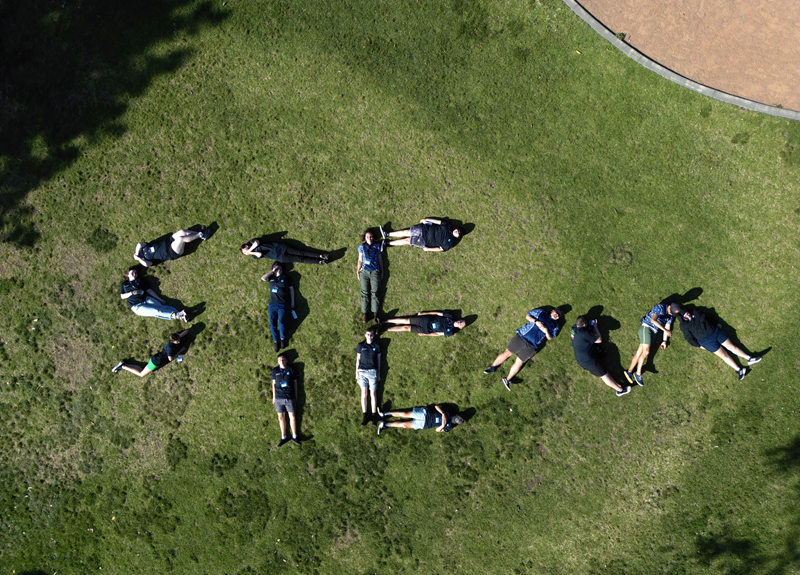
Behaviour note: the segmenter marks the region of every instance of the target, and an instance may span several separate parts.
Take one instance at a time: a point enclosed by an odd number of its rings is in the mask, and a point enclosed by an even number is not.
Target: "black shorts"
[[[593,375],[601,378],[607,374],[608,372],[604,366],[597,360],[594,360],[591,364],[585,365],[581,365],[582,368],[586,370]]]
[[[428,333],[426,329],[427,327],[427,318],[419,317],[410,317],[409,319],[410,329],[411,333],[420,334]]]
[[[516,355],[521,361],[526,362],[535,356],[538,350],[526,340],[518,334],[515,334],[509,342],[507,348],[511,352]]]

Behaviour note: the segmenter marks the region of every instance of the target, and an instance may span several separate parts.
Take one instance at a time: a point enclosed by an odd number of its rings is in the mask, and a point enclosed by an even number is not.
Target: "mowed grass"
[[[0,265],[1,568],[4,573],[696,573],[794,573],[799,570],[798,297],[798,125],[720,104],[667,83],[614,51],[558,1],[229,2],[177,3],[134,17],[127,35],[124,16],[107,28],[91,20],[101,5],[37,5],[8,19],[41,35],[42,59],[82,72],[65,87],[28,71],[26,90],[7,87],[4,121],[20,148],[0,156],[5,195]],[[475,229],[445,255],[390,248],[384,311],[402,314],[444,308],[477,318],[464,332],[446,340],[386,334],[384,401],[397,408],[451,401],[476,414],[451,434],[361,428],[354,350],[363,333],[355,268],[360,233],[368,226],[406,227],[426,216],[450,216]],[[621,398],[575,364],[568,334],[576,316],[599,306],[614,372],[636,351],[639,319],[655,302],[696,288],[750,351],[770,351],[741,384],[722,361],[678,339],[656,357],[642,387]],[[267,378],[274,362],[267,321],[266,264],[237,254],[243,240],[271,232],[344,256],[327,267],[293,265],[304,310],[289,346],[302,371],[302,448],[281,446]],[[109,369],[123,357],[146,361],[180,325],[131,315],[117,292],[136,243],[185,227],[215,222],[219,229],[189,255],[151,270],[166,298],[206,310],[193,321],[196,339],[185,359],[142,379]],[[526,367],[511,392],[483,372],[535,306],[569,305],[565,331]],[[64,111],[43,104],[63,87]],[[96,33],[69,45],[83,25]],[[71,129],[55,130],[50,113]]]

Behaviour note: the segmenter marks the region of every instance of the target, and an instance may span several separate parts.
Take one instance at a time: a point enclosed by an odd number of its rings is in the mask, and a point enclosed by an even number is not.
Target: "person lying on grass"
[[[248,255],[257,259],[264,258],[271,259],[281,263],[294,263],[315,264],[324,265],[328,263],[328,254],[315,252],[296,248],[282,242],[272,241],[264,241],[254,238],[240,247],[240,250],[243,255]]]
[[[141,368],[128,364],[124,361],[120,361],[112,370],[113,373],[117,373],[121,370],[126,370],[140,377],[143,377],[181,356],[187,350],[181,345],[181,341],[189,332],[189,330],[185,330],[179,333],[175,333],[170,336],[169,340],[162,350],[156,354],[152,356],[145,367]]]
[[[638,333],[640,344],[631,361],[629,369],[623,372],[629,383],[634,383],[643,387],[642,368],[649,355],[652,336],[660,330],[664,333],[660,348],[665,351],[672,333],[671,329],[673,321],[673,317],[670,310],[673,304],[657,304],[642,318]]]
[[[272,381],[272,401],[278,417],[281,434],[281,439],[277,446],[279,447],[290,441],[296,445],[300,445],[297,433],[295,410],[296,388],[296,377],[294,368],[290,367],[287,356],[282,354],[277,357],[278,367],[272,369],[271,377]],[[288,412],[289,420],[292,435],[291,438],[287,437],[286,415]]]
[[[280,263],[274,262],[270,273],[264,275],[260,280],[269,282],[270,290],[270,297],[268,305],[268,313],[271,333],[273,340],[275,353],[286,347],[286,313],[295,310],[295,297],[294,284],[291,276],[283,273],[283,267]]]
[[[421,336],[441,336],[450,337],[466,326],[465,320],[454,320],[451,314],[444,312],[432,312],[421,312],[413,316],[406,318],[393,318],[384,320],[382,324],[395,324],[390,327],[386,328],[386,332],[410,332],[418,334]]]
[[[387,233],[380,227],[383,241],[389,238],[400,238],[389,241],[389,246],[403,246],[408,245],[421,248],[425,251],[430,251],[444,252],[453,247],[462,234],[461,230],[451,226],[440,219],[424,218],[419,224],[406,229]]]
[[[165,239],[148,243],[144,242],[138,243],[135,250],[134,257],[142,266],[149,267],[156,265],[165,261],[177,259],[183,255],[185,249],[185,245],[199,239],[204,241],[208,236],[208,230],[206,226],[201,226],[201,230],[198,232],[187,230],[180,230]]]
[[[437,432],[449,432],[457,425],[465,423],[464,419],[444,405],[432,405],[424,407],[415,407],[410,410],[397,410],[382,412],[378,409],[378,413],[381,420],[378,426],[378,434],[388,428],[398,428],[419,430],[435,428]],[[404,421],[385,421],[389,418],[404,418]]]
[[[761,361],[762,357],[749,354],[734,344],[723,331],[721,325],[713,323],[706,313],[698,308],[689,310],[678,304],[671,304],[671,314],[680,318],[680,328],[687,342],[694,347],[699,347],[708,351],[719,357],[729,366],[736,371],[740,382],[748,372],[747,367],[740,367],[737,361],[731,356],[729,352],[745,359],[749,365],[753,365]]]
[[[384,273],[383,259],[380,246],[375,242],[373,232],[368,229],[364,234],[364,242],[358,247],[357,277],[360,283],[361,303],[361,309],[364,323],[368,321],[368,311],[371,309],[375,323],[380,323],[378,312],[380,303],[378,293]]]
[[[562,317],[559,310],[554,308],[548,313],[542,308],[536,308],[526,313],[527,324],[519,329],[509,342],[507,348],[499,354],[492,364],[484,370],[484,374],[491,374],[509,358],[516,353],[517,358],[509,371],[508,376],[501,379],[504,385],[510,392],[510,382],[526,362],[532,359],[544,346],[546,342],[556,337],[561,329],[557,321]]]
[[[603,341],[595,320],[589,321],[585,316],[579,316],[571,330],[574,355],[578,365],[593,375],[601,378],[604,383],[615,390],[618,397],[630,392],[631,386],[621,386],[610,374],[600,361],[602,351],[598,345]]]
[[[365,426],[370,422],[377,422],[378,389],[380,370],[381,347],[375,340],[375,328],[368,328],[365,333],[365,340],[356,346],[356,380],[361,392],[361,405],[363,415],[361,425]]]
[[[126,300],[133,314],[144,317],[154,317],[165,320],[179,319],[185,322],[189,321],[186,310],[179,311],[175,308],[166,304],[164,300],[151,289],[147,287],[146,279],[140,278],[137,267],[131,267],[123,275],[124,279],[120,289],[121,299]]]

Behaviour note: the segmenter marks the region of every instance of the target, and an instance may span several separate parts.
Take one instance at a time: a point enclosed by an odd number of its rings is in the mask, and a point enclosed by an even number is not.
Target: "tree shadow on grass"
[[[204,27],[221,23],[228,16],[210,1],[195,3],[188,0],[172,0],[154,3],[124,2],[116,0],[85,0],[62,3],[40,0],[0,3],[0,77],[3,81],[0,93],[0,240],[23,247],[33,246],[39,237],[32,207],[24,204],[28,193],[75,161],[82,152],[78,137],[88,141],[108,135],[120,136],[127,127],[119,121],[128,108],[130,101],[145,92],[156,77],[176,71],[192,56],[191,50],[180,47],[159,55],[147,52],[154,45],[164,45],[197,33]]]

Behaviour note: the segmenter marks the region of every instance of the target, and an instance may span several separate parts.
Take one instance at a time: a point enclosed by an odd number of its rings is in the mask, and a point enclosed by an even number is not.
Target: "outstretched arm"
[[[431,247],[425,247],[424,246],[423,251],[430,252],[442,252],[444,251],[443,248],[439,247],[429,248]]]
[[[425,316],[429,315],[438,316],[444,316],[443,312],[431,311],[429,312],[420,312],[416,315],[421,316]]]
[[[442,220],[438,219],[428,218],[424,218],[419,222],[422,224],[435,224],[440,225],[442,224]]]

